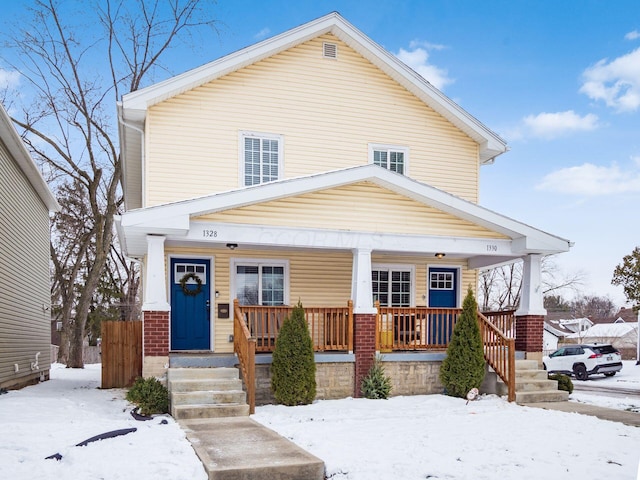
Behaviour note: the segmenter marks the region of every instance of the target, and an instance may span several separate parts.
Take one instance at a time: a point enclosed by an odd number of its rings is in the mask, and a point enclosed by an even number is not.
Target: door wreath
[[[180,280],[181,289],[185,295],[190,296],[195,296],[199,294],[202,290],[202,281],[199,276],[192,272],[188,272]],[[197,284],[196,289],[189,289],[187,286],[187,282],[190,280],[195,280]]]

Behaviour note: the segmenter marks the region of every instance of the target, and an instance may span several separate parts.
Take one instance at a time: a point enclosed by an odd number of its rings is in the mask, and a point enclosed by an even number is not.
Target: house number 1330
[[[208,238],[216,238],[218,233],[216,230],[209,230],[205,229],[204,231],[203,229],[203,237]]]
[[[489,252],[497,252],[498,248],[496,244],[487,244],[486,246],[486,250]]]

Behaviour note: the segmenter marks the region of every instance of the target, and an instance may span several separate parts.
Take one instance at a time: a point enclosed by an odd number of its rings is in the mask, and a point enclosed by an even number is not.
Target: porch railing
[[[386,351],[399,350],[409,351],[414,350],[442,350],[447,348],[454,327],[461,310],[453,308],[405,307],[382,307],[376,301],[377,315],[377,328],[378,332],[376,350],[384,352]]]
[[[508,401],[511,402],[515,401],[515,339],[502,332],[500,328],[485,314],[478,312],[478,320],[480,327],[481,335],[484,347],[484,354],[486,361],[507,386],[508,390]]]
[[[507,310],[503,311],[482,312],[489,322],[495,326],[504,334],[509,338],[515,338],[515,310]]]
[[[244,315],[241,310],[237,298],[234,302],[234,350],[238,357],[241,369],[247,392],[247,400],[250,410],[250,414],[255,413],[255,396],[256,388],[255,365],[256,340],[251,334],[244,320]]]
[[[341,351],[353,352],[353,305],[350,299],[345,307],[304,307],[305,316],[314,347],[314,351],[318,352]],[[238,316],[244,320],[244,324],[256,342],[256,352],[272,352],[275,346],[275,342],[285,318],[291,315],[294,307],[286,306],[238,306]]]

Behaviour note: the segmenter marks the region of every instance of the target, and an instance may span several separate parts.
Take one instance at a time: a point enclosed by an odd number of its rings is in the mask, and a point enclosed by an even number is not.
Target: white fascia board
[[[497,256],[501,257],[512,255],[511,241],[503,239],[487,239],[447,236],[433,236],[398,234],[357,231],[287,227],[223,223],[202,221],[192,221],[188,234],[182,237],[169,236],[169,240],[197,242],[223,245],[231,243],[287,248],[336,249],[369,249],[369,250],[432,255],[436,252],[466,256],[483,255],[489,249]]]
[[[50,212],[57,212],[61,208],[52,192],[49,188],[41,173],[15,128],[11,119],[1,103],[0,106],[0,138],[7,148],[11,158],[15,161],[18,167],[23,173],[42,202]]]
[[[415,95],[479,144],[481,164],[491,163],[495,157],[507,151],[507,143],[495,133],[467,112],[392,54],[370,39],[336,12],[327,15],[245,48],[214,61],[143,89],[125,95],[122,102],[127,120],[143,121],[148,107],[197,87],[326,33],[332,33]]]

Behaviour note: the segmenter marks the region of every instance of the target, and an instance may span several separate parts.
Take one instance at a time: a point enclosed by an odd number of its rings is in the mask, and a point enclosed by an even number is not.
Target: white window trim
[[[415,265],[407,264],[393,264],[375,263],[377,264],[372,264],[371,269],[373,271],[377,270],[400,271],[410,271],[411,290],[410,295],[410,307],[415,307],[416,305],[415,297],[416,293],[416,269]]]
[[[285,259],[246,258],[240,257],[234,257],[230,259],[230,295],[232,298],[232,302],[236,297],[236,268],[238,265],[259,266],[278,266],[284,268],[284,297],[283,301],[284,305],[290,305],[289,280],[289,260]],[[258,300],[261,302],[261,295]]]
[[[456,306],[453,308],[461,308],[462,304],[462,291],[461,287],[462,283],[462,267],[458,265],[430,264],[426,264],[426,296],[425,300],[427,307],[430,307],[429,302],[430,278],[430,268],[442,268],[456,270],[457,272],[455,289],[456,287]]]
[[[239,131],[238,144],[238,155],[239,187],[246,187],[244,177],[245,158],[244,143],[244,139],[248,137],[264,139],[278,140],[278,176],[277,180],[283,179],[284,157],[284,136],[279,134],[250,131]]]
[[[404,171],[403,175],[408,177],[409,171],[409,147],[396,145],[384,144],[368,143],[368,164],[374,164],[374,151],[393,151],[402,152],[404,155]]]

